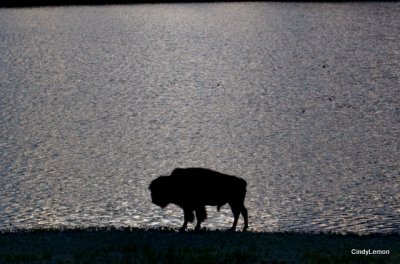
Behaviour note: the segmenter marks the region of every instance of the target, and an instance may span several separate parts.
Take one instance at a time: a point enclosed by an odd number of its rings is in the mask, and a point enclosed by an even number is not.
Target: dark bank
[[[293,233],[267,233],[245,232],[207,231],[180,233],[172,229],[146,229],[134,228],[116,229],[112,227],[86,228],[64,230],[60,229],[30,230],[20,230],[16,232],[8,232],[0,234],[0,263],[154,263],[400,263],[400,235],[375,235],[361,236],[353,234],[347,235],[329,234]],[[362,252],[372,252],[376,250],[384,250],[385,254],[367,255]]]

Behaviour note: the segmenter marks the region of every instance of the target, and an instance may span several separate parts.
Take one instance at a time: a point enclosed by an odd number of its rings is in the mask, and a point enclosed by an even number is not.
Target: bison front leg
[[[203,222],[207,217],[206,209],[205,206],[199,206],[201,207],[197,207],[195,210],[197,222],[195,229],[196,231],[200,230],[201,222]]]
[[[186,230],[187,226],[188,221],[189,222],[193,222],[194,221],[194,217],[193,210],[188,208],[183,208],[184,212],[184,222],[181,228],[180,229],[181,232]]]

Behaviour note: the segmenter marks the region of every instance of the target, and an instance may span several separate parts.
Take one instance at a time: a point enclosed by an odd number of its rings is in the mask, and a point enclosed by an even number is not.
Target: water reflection
[[[142,226],[165,225],[179,228],[182,218],[180,209],[172,206],[163,211],[151,204],[147,187],[151,179],[170,172],[174,167],[205,167],[244,178],[249,184],[246,205],[249,209],[250,227],[256,230],[282,230],[352,232],[399,232],[399,156],[398,147],[399,116],[398,69],[399,39],[394,21],[399,19],[399,5],[391,3],[296,3],[223,3],[219,4],[107,6],[0,10],[0,76],[1,80],[0,115],[1,125],[0,150],[0,228],[18,227],[103,225]],[[225,206],[220,214],[210,209],[206,228],[230,228],[231,211]]]

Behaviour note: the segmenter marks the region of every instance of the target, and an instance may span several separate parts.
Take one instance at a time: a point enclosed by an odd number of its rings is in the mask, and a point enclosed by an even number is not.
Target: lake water
[[[115,6],[0,9],[0,224],[0,229],[19,228],[91,226],[180,227],[184,216],[177,206],[169,206],[164,211],[150,202],[148,183],[160,175],[167,175],[176,167],[205,167],[242,177],[248,181],[247,206],[249,210],[250,230],[377,233],[400,233],[400,73],[400,3],[208,3],[204,4],[167,4]],[[227,205],[218,213],[215,207],[207,207],[209,218],[202,226],[213,229],[230,228],[233,218]]]

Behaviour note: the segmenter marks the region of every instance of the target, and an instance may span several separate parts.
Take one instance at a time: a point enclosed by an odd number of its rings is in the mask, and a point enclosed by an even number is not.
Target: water
[[[400,4],[393,3],[210,3],[206,4],[182,4],[16,9],[0,9],[0,151],[0,229],[48,227],[102,226],[180,227],[183,220],[182,211],[174,205],[162,210],[150,202],[148,183],[159,175],[167,175],[176,167],[205,167],[242,177],[248,181],[247,204],[251,229],[261,231],[296,231],[378,233],[400,232],[400,151],[400,84],[399,80],[400,38]],[[212,229],[229,228],[233,219],[229,207],[225,205],[219,214],[214,206],[208,208],[209,219],[202,225]]]

